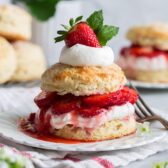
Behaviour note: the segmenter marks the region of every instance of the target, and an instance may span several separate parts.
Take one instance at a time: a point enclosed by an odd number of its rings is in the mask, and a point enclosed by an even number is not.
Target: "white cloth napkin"
[[[159,152],[163,151],[168,150],[168,134],[166,137],[158,142],[143,146],[135,148],[123,150],[103,152],[97,152],[95,153],[91,152],[87,152],[82,153],[78,152],[64,152],[45,150],[29,147],[22,145],[0,138],[0,143],[13,147],[28,154],[36,167],[41,168],[94,168],[92,167],[101,168],[111,168],[128,165],[131,162],[144,159]],[[35,95],[40,91],[38,87],[29,88],[19,87],[8,87],[6,88],[0,88],[0,111],[3,112],[10,109],[10,108],[14,108],[18,110],[18,112],[21,110],[33,111],[37,108],[33,103],[33,99]]]

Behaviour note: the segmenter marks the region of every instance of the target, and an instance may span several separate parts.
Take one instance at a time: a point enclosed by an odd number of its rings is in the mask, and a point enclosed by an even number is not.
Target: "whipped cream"
[[[69,48],[68,49],[65,45],[63,48],[61,52],[61,54],[59,60],[60,63],[66,64],[74,66],[107,66],[113,64],[114,60],[114,55],[113,51],[110,47],[106,46],[101,48],[97,48],[83,45],[79,44],[77,44],[73,46]]]
[[[59,115],[54,115],[51,111],[50,109],[46,112],[45,117],[46,119],[49,114],[51,116],[50,123],[52,129],[60,129],[69,124],[70,124],[76,127],[85,128],[89,128],[94,129],[102,125],[106,122],[116,119],[123,119],[127,117],[132,116],[134,113],[134,107],[132,104],[128,103],[126,103],[126,104],[118,106],[112,106],[107,109],[103,109],[104,111],[98,115],[88,118],[80,117],[82,116],[78,115],[73,111],[65,114]]]
[[[123,69],[127,69],[127,68],[139,70],[150,70],[154,71],[157,70],[161,70],[168,69],[168,61],[164,55],[160,55],[156,57],[149,58],[145,56],[137,57],[133,56],[129,55],[131,56],[120,56],[117,62]]]

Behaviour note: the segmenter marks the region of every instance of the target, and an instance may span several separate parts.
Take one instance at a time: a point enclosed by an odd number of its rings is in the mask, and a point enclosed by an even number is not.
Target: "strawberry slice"
[[[37,123],[36,121],[36,129],[37,129],[39,133],[44,133],[42,134],[46,133],[49,133],[50,125],[51,127],[50,122],[51,114],[46,115],[47,110],[48,109],[44,108],[40,110],[39,119]]]
[[[82,102],[85,106],[90,107],[105,107],[115,105],[119,105],[123,104],[127,102],[129,102],[133,104],[135,103],[138,97],[137,93],[133,90],[127,87],[124,87],[124,88],[118,91],[112,93],[100,95],[96,95],[85,97],[83,98]]]
[[[108,106],[113,102],[115,101],[116,97],[116,95],[120,92],[115,93],[117,94],[113,93],[100,95],[94,95],[83,98],[83,104],[89,107],[94,107],[92,106],[97,107],[103,107]]]
[[[69,97],[68,95],[63,97],[65,98],[56,102],[52,105],[51,110],[54,114],[60,115],[66,113],[67,113],[78,108],[79,106],[79,100],[76,99],[78,98],[72,98],[71,96]]]
[[[129,93],[129,97],[128,101],[132,104],[133,104],[137,101],[138,97],[138,95],[136,91],[132,89],[130,89],[130,88],[125,86],[124,88],[125,92],[127,92],[128,95]]]
[[[101,108],[97,107],[93,107],[89,108],[81,108],[78,110],[78,114],[83,117],[86,118],[92,117],[97,115],[103,112],[103,110]]]
[[[31,113],[28,118],[28,121],[33,124],[35,120],[36,113]]]
[[[77,24],[68,32],[67,36],[66,34],[65,43],[67,45],[65,46],[70,47],[76,44],[82,44],[87,46],[96,47],[98,48],[101,47],[101,46],[96,36],[96,35],[89,25],[85,22],[81,22]]]
[[[56,92],[52,92],[42,91],[40,94],[35,97],[34,101],[39,108],[47,107],[51,105],[57,98],[58,96]]]

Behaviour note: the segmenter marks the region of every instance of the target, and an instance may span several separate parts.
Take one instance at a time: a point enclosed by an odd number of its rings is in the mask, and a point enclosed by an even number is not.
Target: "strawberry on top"
[[[75,45],[76,44],[80,44],[92,47],[101,48],[99,47],[105,46],[108,41],[112,39],[112,37],[116,35],[118,32],[118,27],[106,25],[103,24],[104,19],[103,16],[102,10],[94,12],[86,21],[81,21],[83,17],[84,16],[80,16],[75,19],[75,20],[71,18],[69,22],[69,26],[63,25],[61,26],[63,26],[65,30],[56,31],[59,36],[55,38],[55,42],[59,42],[63,40],[64,40],[67,47],[71,47]]]

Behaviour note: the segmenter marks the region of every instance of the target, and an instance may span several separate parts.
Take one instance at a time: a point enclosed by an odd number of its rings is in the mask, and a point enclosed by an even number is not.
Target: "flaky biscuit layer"
[[[134,117],[133,116],[126,120],[113,120],[105,123],[105,124],[94,130],[88,131],[88,133],[85,129],[79,128],[74,128],[73,126],[69,125],[68,125],[61,129],[57,130],[55,130],[55,135],[62,138],[74,140],[91,141],[98,141],[110,139],[120,138],[126,135],[128,135],[135,132],[136,130],[136,122]]]
[[[119,90],[126,82],[126,79],[123,72],[120,67],[115,64],[114,64],[110,66],[101,67],[89,66],[79,67],[75,67],[68,65],[58,63],[54,65],[45,72],[42,76],[42,83],[41,87],[43,90],[50,91],[55,91],[59,93],[57,94],[63,95],[69,93],[76,95],[85,95],[100,94],[112,92]]]

